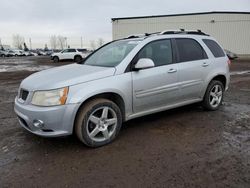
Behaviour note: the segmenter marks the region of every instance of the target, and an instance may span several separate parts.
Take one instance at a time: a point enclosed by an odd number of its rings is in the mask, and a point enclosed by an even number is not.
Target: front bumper
[[[72,134],[73,130],[74,121],[77,110],[79,106],[78,104],[69,104],[60,106],[46,107],[40,107],[32,105],[21,104],[16,97],[15,102],[14,110],[18,117],[20,125],[30,132],[37,135],[47,137],[55,137],[68,135]],[[41,128],[36,127],[33,123],[34,121],[39,120],[43,122],[44,124],[45,125]]]

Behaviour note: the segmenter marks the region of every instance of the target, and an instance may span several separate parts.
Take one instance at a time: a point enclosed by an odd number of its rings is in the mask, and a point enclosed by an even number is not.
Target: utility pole
[[[83,48],[83,39],[81,35],[81,48]]]
[[[32,49],[32,45],[31,38],[29,38],[30,50]]]

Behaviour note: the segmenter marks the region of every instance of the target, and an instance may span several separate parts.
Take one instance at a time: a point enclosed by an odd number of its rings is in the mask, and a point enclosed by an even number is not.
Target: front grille
[[[26,101],[27,98],[29,93],[27,90],[21,89],[20,92],[19,98],[20,98],[24,101]]]

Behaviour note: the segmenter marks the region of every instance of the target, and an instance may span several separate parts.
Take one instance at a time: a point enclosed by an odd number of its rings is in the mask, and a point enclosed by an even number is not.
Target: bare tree
[[[23,37],[18,34],[14,34],[16,35],[13,35],[13,45],[14,47],[19,49],[22,50],[23,48],[22,49],[22,45],[24,42],[24,37]]]
[[[96,42],[93,40],[91,40],[90,43],[91,49],[94,50],[96,49]]]
[[[61,49],[64,49],[65,45],[67,48],[66,40],[67,42],[67,38],[63,36],[60,35],[57,37],[58,45]]]
[[[56,35],[52,35],[50,38],[50,44],[52,49],[57,49],[57,39]]]
[[[99,38],[97,42],[98,46],[99,47],[103,46],[103,45],[105,42],[103,38]]]

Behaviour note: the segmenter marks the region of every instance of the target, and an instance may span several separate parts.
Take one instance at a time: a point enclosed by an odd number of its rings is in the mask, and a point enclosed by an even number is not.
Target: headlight
[[[32,103],[33,105],[42,106],[49,106],[64,105],[66,102],[69,88],[67,87],[63,88],[57,89],[54,90],[44,91],[38,91],[34,92],[34,93],[31,104]]]

